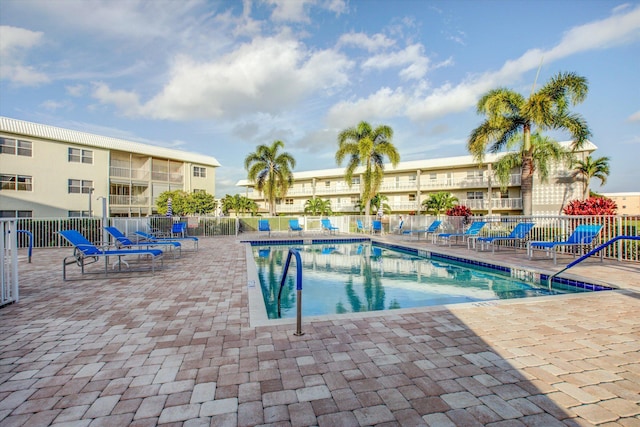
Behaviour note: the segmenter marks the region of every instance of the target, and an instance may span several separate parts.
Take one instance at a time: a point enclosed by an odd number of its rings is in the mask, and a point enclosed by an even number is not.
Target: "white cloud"
[[[640,111],[638,111],[629,116],[627,120],[631,122],[639,122],[640,120]]]
[[[273,38],[256,38],[250,43],[242,45],[234,51],[212,62],[198,62],[191,58],[183,56],[176,58],[172,67],[170,79],[161,92],[143,106],[141,112],[149,117],[179,120],[197,118],[231,117],[258,112],[274,114],[291,107],[305,96],[332,90],[348,83],[347,71],[354,65],[347,57],[332,50],[308,51],[304,45],[282,34]]]
[[[24,63],[29,50],[41,44],[43,32],[36,32],[21,28],[10,26],[0,26],[0,79],[5,79],[19,85],[33,86],[49,82],[49,77],[45,74]]]
[[[398,116],[404,113],[406,103],[411,100],[403,91],[401,87],[395,90],[386,87],[379,90],[367,98],[358,100],[353,102],[343,101],[333,106],[330,110],[327,117],[327,121],[330,127],[337,128],[342,128],[346,126],[350,126],[363,120],[370,120],[388,118]]]
[[[263,2],[275,7],[272,13],[271,18],[275,21],[302,22],[310,22],[305,6],[315,4],[316,0],[262,0]]]
[[[128,116],[136,116],[141,114],[140,108],[140,104],[138,95],[132,92],[128,92],[123,90],[117,90],[113,91],[104,83],[99,82],[94,84],[94,88],[92,96],[103,104],[110,104],[114,105],[124,114]]]
[[[375,55],[367,60],[362,64],[362,69],[385,69],[405,66],[400,72],[400,77],[406,80],[417,80],[423,78],[428,70],[429,66],[429,59],[423,55],[424,51],[423,45],[419,44],[413,44],[400,51],[386,54]]]
[[[68,101],[62,101],[46,100],[40,104],[40,107],[50,111],[55,111],[59,109],[64,109],[72,107],[72,104]]]
[[[86,90],[87,89],[85,85],[81,84],[78,84],[74,85],[64,86],[67,92],[70,96],[77,97],[83,96]]]
[[[384,35],[379,33],[370,36],[364,33],[357,33],[351,32],[341,35],[338,41],[338,46],[353,46],[364,49],[370,52],[374,52],[383,49],[391,47],[395,44],[394,40],[388,38]]]

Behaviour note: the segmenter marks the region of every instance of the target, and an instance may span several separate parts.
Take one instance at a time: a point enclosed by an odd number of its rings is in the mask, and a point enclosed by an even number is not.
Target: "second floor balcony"
[[[122,167],[110,166],[110,176],[116,178],[123,178],[135,180],[145,181],[145,182],[149,180],[149,171],[142,169],[133,169]]]
[[[495,198],[490,200],[486,199],[460,199],[459,204],[466,206],[473,210],[488,210],[490,205],[492,209],[512,209],[517,210],[522,209],[522,198]]]
[[[149,197],[145,196],[120,195],[119,195],[109,195],[109,202],[111,206],[142,206],[146,207],[149,203]]]

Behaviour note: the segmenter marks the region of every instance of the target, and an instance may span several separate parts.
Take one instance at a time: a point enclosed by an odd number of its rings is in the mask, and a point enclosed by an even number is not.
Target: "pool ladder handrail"
[[[640,236],[630,236],[620,235],[622,236],[617,236],[610,240],[598,246],[590,251],[579,258],[570,263],[561,270],[549,276],[548,281],[548,286],[551,287],[552,285],[553,278],[557,277],[560,274],[572,267],[578,264],[589,257],[607,247],[619,240],[640,240]],[[602,253],[601,255],[601,261],[602,259]]]
[[[297,306],[296,329],[294,335],[298,336],[305,335],[301,330],[301,319],[302,297],[302,261],[298,250],[291,248],[288,252],[280,283],[277,301],[278,315],[279,319],[281,316],[281,295],[290,264],[292,256],[294,256],[296,260],[296,276]]]

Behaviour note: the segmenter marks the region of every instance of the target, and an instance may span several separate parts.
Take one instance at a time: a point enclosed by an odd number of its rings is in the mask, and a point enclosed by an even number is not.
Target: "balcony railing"
[[[137,180],[148,181],[149,177],[149,171],[142,169],[133,169],[122,167],[110,166],[110,175],[111,177],[132,179]]]
[[[184,175],[181,173],[172,172],[174,173],[163,172],[154,171],[152,174],[152,180],[157,181],[162,181],[166,182],[168,181],[174,183],[182,183],[184,179]]]
[[[380,192],[391,191],[417,191],[417,186],[416,182],[392,182],[390,183],[383,183],[380,188]]]
[[[148,206],[149,202],[149,196],[142,196],[120,195],[109,195],[109,201],[110,205],[115,206]]]
[[[522,209],[522,198],[496,198],[491,200],[491,209]],[[489,206],[489,199],[461,199],[459,203],[472,209],[488,210]]]

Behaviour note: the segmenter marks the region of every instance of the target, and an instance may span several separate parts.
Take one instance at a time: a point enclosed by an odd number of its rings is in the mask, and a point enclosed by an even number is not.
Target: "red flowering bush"
[[[471,210],[469,207],[462,205],[457,205],[445,211],[447,216],[451,216],[464,217],[462,224],[464,225],[469,222],[469,218],[473,215]]]
[[[563,209],[563,213],[567,215],[616,215],[617,211],[617,205],[613,200],[605,197],[591,197],[585,200],[575,200],[571,202],[565,207]]]

